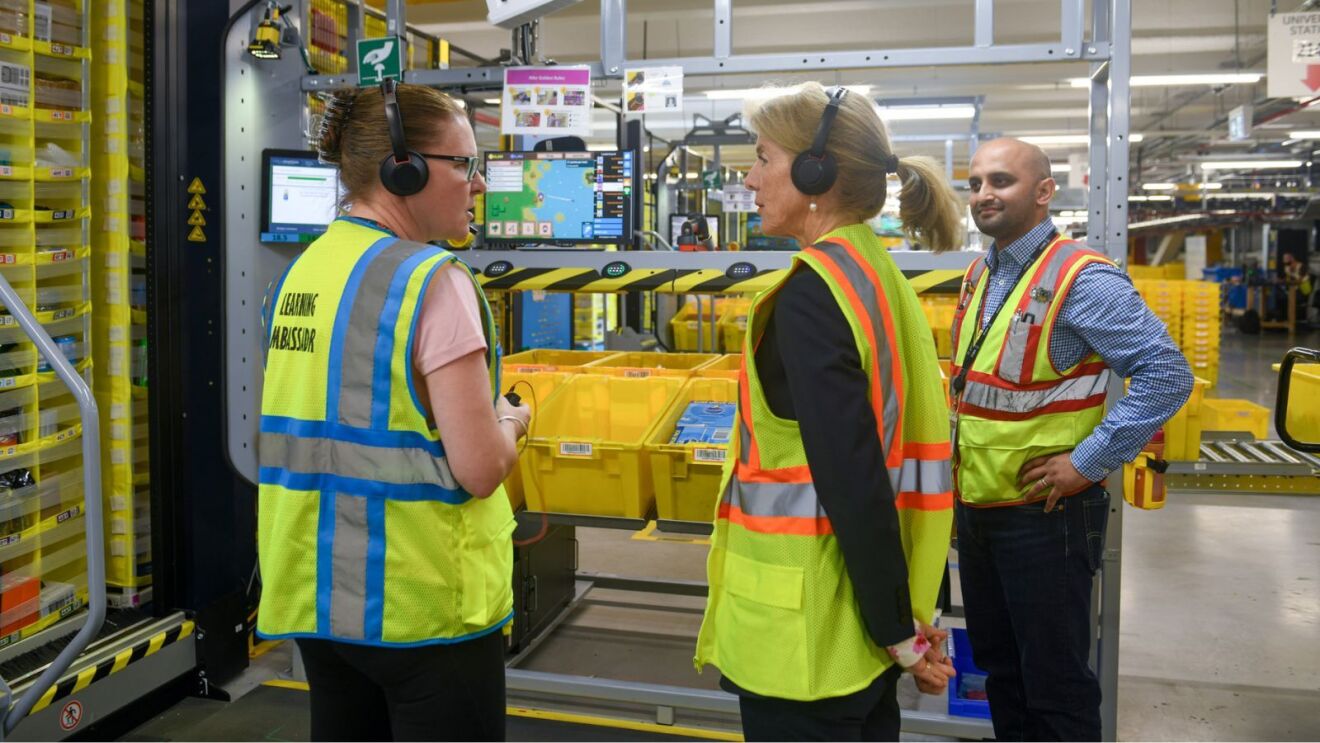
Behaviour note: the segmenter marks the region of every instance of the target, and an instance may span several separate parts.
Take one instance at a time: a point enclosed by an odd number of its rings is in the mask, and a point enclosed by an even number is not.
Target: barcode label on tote
[[[714,462],[721,463],[725,461],[726,457],[726,449],[720,449],[698,448],[693,450],[693,460],[699,462]]]
[[[623,376],[626,378],[649,378],[652,374],[650,369],[630,369],[623,372]]]
[[[559,446],[559,452],[561,456],[591,457],[593,453],[593,446],[589,443],[581,443],[561,442]]]

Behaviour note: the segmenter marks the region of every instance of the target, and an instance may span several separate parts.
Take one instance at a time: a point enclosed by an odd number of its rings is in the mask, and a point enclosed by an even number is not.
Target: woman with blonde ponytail
[[[708,566],[710,592],[695,659],[699,669],[708,663],[720,668],[723,688],[739,695],[746,740],[898,740],[900,721],[895,689],[900,673],[910,672],[922,692],[941,694],[954,672],[940,645],[946,634],[930,626],[949,544],[952,510],[948,413],[933,341],[917,297],[867,223],[884,205],[891,173],[902,183],[898,196],[903,229],[913,242],[937,252],[960,248],[962,206],[936,164],[928,158],[897,156],[870,100],[811,82],[789,94],[771,98],[749,116],[757,138],[755,163],[746,177],[767,235],[793,237],[803,246],[786,278],[754,299],[745,340],[733,465],[726,469]]]

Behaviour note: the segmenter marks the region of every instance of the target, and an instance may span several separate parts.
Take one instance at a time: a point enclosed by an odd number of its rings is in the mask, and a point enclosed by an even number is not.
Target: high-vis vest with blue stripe
[[[308,637],[387,647],[458,642],[497,630],[512,618],[512,511],[502,491],[477,500],[460,488],[446,460],[444,447],[418,396],[424,381],[414,377],[413,349],[422,298],[437,270],[468,270],[444,249],[400,239],[364,224],[340,219],[287,269],[266,309],[267,352],[260,427],[258,545],[263,584],[257,631],[266,638]],[[499,391],[497,336],[490,310],[474,279],[473,287],[483,311],[493,394]]]
[[[831,522],[818,497],[797,423],[771,413],[756,370],[755,353],[783,281],[755,298],[749,316],[740,377],[735,455],[726,461],[708,565],[709,597],[695,658],[698,669],[710,662],[742,689],[766,696],[804,701],[844,695],[864,689],[893,664],[886,650],[876,645],[865,627]],[[813,270],[824,279],[850,324],[870,387],[868,399],[856,402],[873,410],[893,490],[909,577],[912,616],[930,622],[949,547],[952,509],[948,414],[933,338],[916,295],[868,225],[852,225],[826,235],[820,243],[795,255],[792,271]],[[851,497],[882,497],[860,492]]]

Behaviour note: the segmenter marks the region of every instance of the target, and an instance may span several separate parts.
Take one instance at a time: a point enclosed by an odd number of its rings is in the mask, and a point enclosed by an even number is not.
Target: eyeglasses
[[[466,180],[470,182],[474,179],[480,167],[481,161],[479,156],[460,156],[422,153],[417,153],[425,158],[430,159],[440,160],[464,164],[466,168]]]

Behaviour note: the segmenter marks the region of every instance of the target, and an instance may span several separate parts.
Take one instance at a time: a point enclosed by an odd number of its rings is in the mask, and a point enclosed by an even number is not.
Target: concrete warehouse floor
[[[1119,737],[1126,740],[1320,740],[1320,540],[1320,497],[1231,494],[1195,495],[1173,493],[1163,511],[1126,511],[1123,542],[1119,703]],[[698,677],[690,662],[703,600],[612,591],[592,591],[592,601],[582,605],[520,666],[525,669],[715,689],[719,679],[714,670]],[[625,531],[578,529],[582,571],[683,580],[704,580],[705,545],[643,540]],[[1320,346],[1320,334],[1242,336],[1226,328],[1222,350],[1220,383],[1211,396],[1247,398],[1272,408],[1275,382],[1270,366],[1292,345]],[[198,715],[225,716],[219,702],[186,701],[128,736],[135,740],[206,739],[206,728],[195,726]],[[262,659],[244,681],[247,686],[288,669],[287,649],[282,648]],[[291,719],[305,720],[306,711],[296,695],[287,699]],[[544,729],[510,728],[514,739],[551,735]],[[919,703],[914,689],[901,695],[907,706]],[[253,737],[269,737],[254,717]],[[925,698],[922,707],[937,710],[942,701]]]

